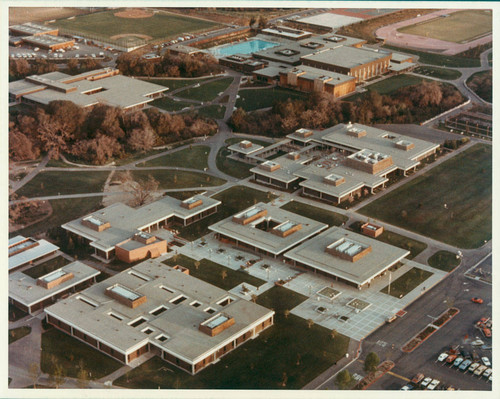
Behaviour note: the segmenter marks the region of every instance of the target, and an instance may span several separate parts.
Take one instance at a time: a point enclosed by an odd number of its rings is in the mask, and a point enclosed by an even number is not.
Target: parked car
[[[449,356],[448,353],[444,352],[440,354],[437,360],[437,361],[441,362],[443,361]]]
[[[481,304],[483,303],[483,299],[482,299],[478,297],[474,297],[470,299],[472,300],[471,301],[475,303]]]
[[[491,330],[491,329],[485,327],[485,328],[482,329],[482,331],[485,336],[485,337],[490,338],[491,338],[492,335]]]
[[[457,355],[456,354],[453,354],[449,355],[446,359],[446,363],[449,363],[450,364],[454,362],[454,361],[457,357]]]
[[[469,372],[473,373],[480,365],[478,362],[475,362],[471,364],[468,369]]]
[[[463,361],[464,359],[461,357],[457,357],[454,362],[453,365],[454,367],[458,367]]]
[[[490,367],[491,367],[491,363],[488,357],[484,356],[486,357],[482,357],[481,360],[485,366]]]
[[[412,383],[417,384],[421,382],[424,378],[424,375],[422,373],[418,373],[411,381]]]
[[[408,384],[404,386],[399,390],[406,391],[413,390],[414,387],[412,385]]]
[[[421,386],[423,387],[427,387],[432,380],[432,378],[431,377],[427,377],[421,382]]]
[[[434,390],[440,383],[440,381],[436,379],[433,379],[431,383],[428,385],[428,389],[430,390]]]
[[[473,362],[469,359],[464,360],[461,364],[460,363],[459,370],[465,371],[472,363]]]
[[[483,373],[482,376],[486,378],[489,378],[492,374],[492,370],[491,368],[487,368]]]
[[[474,372],[474,375],[479,376],[483,375],[482,374],[488,367],[484,365],[480,365]]]

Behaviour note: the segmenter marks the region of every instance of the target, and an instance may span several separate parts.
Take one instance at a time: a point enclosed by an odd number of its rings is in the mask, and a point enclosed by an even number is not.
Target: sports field
[[[61,28],[86,34],[90,37],[95,36],[114,39],[118,36],[128,35],[142,38],[146,40],[152,40],[178,36],[178,35],[208,30],[218,25],[213,22],[196,18],[160,11],[150,11],[123,9],[121,10],[113,10],[100,12],[87,15],[78,16],[73,19],[59,19],[53,24]]]
[[[466,43],[476,39],[492,32],[492,14],[490,10],[465,10],[452,13],[447,16],[443,16],[427,21],[399,28],[398,32],[437,39],[449,42],[460,43]]]

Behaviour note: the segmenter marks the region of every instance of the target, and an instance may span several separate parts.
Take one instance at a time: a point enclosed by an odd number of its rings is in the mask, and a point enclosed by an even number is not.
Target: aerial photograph
[[[9,329],[1,397],[177,397],[182,394],[200,398],[268,395],[282,398],[326,395],[329,389],[338,397],[388,394],[402,397],[414,390],[431,397],[434,391],[456,391],[452,397],[477,393],[489,399],[499,393],[493,380],[493,232],[493,21],[500,10],[494,3],[315,2],[313,8],[305,2],[232,2],[196,3],[166,2],[70,4],[14,1],[1,6],[7,26],[3,26],[4,83],[4,126],[8,123],[4,164],[8,169],[8,223],[8,273],[4,319]],[[76,390],[57,395],[55,389]]]

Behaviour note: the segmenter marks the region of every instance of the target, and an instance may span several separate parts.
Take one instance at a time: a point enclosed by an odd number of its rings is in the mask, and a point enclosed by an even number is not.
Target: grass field
[[[460,78],[462,75],[460,71],[451,69],[441,68],[429,66],[421,66],[416,68],[413,72],[419,74],[436,78],[447,80],[454,80]]]
[[[150,103],[151,105],[170,112],[178,111],[197,105],[197,104],[189,102],[181,101],[176,101],[168,97],[163,97],[156,99]]]
[[[218,186],[224,184],[226,181],[222,179],[202,173],[185,171],[163,170],[135,170],[131,172],[134,180],[147,180],[149,175],[150,175],[159,182],[159,189],[173,189],[197,187],[201,187]]]
[[[181,91],[175,94],[177,97],[200,101],[204,102],[214,100],[218,95],[218,93],[225,91],[229,86],[233,80],[232,76],[231,77],[224,78],[201,84],[200,87],[191,87]]]
[[[53,210],[53,214],[48,218],[11,234],[16,235],[22,235],[27,237],[32,236],[40,232],[44,232],[53,227],[57,227],[67,222],[101,208],[102,197],[87,197],[85,198],[75,198],[67,199],[49,200],[50,204]]]
[[[366,89],[377,92],[380,94],[390,94],[403,87],[419,84],[423,81],[430,81],[427,79],[422,77],[418,77],[413,75],[402,74],[400,75],[396,75],[370,85],[366,86]]]
[[[219,149],[216,158],[216,165],[219,170],[231,176],[239,179],[243,179],[248,177],[252,174],[248,171],[256,165],[250,164],[228,158],[231,152],[224,147]]]
[[[404,296],[426,280],[434,273],[425,270],[414,267],[394,281],[390,285],[390,294],[389,291],[389,285],[383,288],[381,292],[388,294],[394,297],[399,298]]]
[[[283,317],[283,311],[299,305],[306,297],[282,287],[274,287],[258,297],[257,303],[276,311],[275,324],[263,332],[255,339],[247,342],[221,359],[218,363],[209,366],[198,374],[192,376],[169,365],[156,357],[129,372],[115,381],[116,385],[131,388],[155,389],[159,388],[196,389],[299,389],[324,371],[345,355],[350,339],[338,333],[333,340],[327,328],[314,325],[309,329],[305,320],[293,315]],[[160,369],[167,367],[168,372],[161,372]],[[282,384],[286,374],[286,384]]]
[[[187,167],[202,170],[208,167],[208,155],[210,151],[210,147],[201,145],[202,146],[194,146],[191,148],[186,148],[154,159],[149,161],[137,164],[138,167],[174,166],[183,167]]]
[[[492,147],[485,144],[477,144],[437,166],[420,176],[359,210],[361,213],[461,248],[476,248],[484,244],[484,242],[491,239],[492,229]]]
[[[23,187],[16,192],[29,198],[56,195],[76,194],[83,193],[93,193],[102,192],[104,184],[109,174],[109,171],[83,171],[79,172],[59,171],[48,171],[39,173]]]
[[[242,283],[246,283],[258,287],[265,283],[265,281],[250,275],[242,271],[236,271],[207,259],[202,259],[197,269],[195,265],[195,260],[189,257],[183,255],[179,255],[162,262],[170,266],[180,265],[189,269],[191,276],[195,277],[225,290],[229,290]],[[222,280],[222,272],[226,271],[226,277]]]
[[[40,264],[33,267],[22,272],[34,279],[36,279],[62,267],[70,263],[67,259],[61,256],[58,256]]]
[[[251,111],[263,108],[272,107],[275,102],[281,101],[285,101],[289,98],[292,100],[299,99],[306,100],[309,95],[292,90],[276,87],[269,89],[250,89],[240,90],[238,93],[240,97],[236,102],[236,107],[240,107],[247,111]]]
[[[243,186],[234,186],[212,196],[223,203],[218,208],[218,212],[203,219],[189,226],[179,228],[180,236],[189,240],[193,240],[209,233],[208,226],[217,222],[259,202],[269,202],[277,197],[270,193]]]
[[[433,254],[427,261],[428,264],[433,267],[447,272],[451,271],[460,264],[460,259],[453,253],[447,251],[441,250]]]
[[[40,366],[42,372],[49,373],[53,372],[54,366],[52,358],[62,367],[67,377],[77,378],[78,374],[80,361],[83,362],[84,369],[91,373],[90,379],[99,379],[115,371],[123,366],[121,363],[100,352],[88,345],[54,328],[42,334],[41,347],[42,348]]]
[[[88,15],[78,16],[72,20],[64,19],[59,19],[54,23],[57,27],[80,32],[85,33],[91,36],[95,35],[107,38],[120,34],[140,34],[149,36],[153,39],[158,39],[172,37],[185,33],[204,31],[218,26],[217,24],[210,21],[198,19],[166,12],[158,12],[148,18],[121,18],[114,15],[118,10],[110,10]]]
[[[8,339],[10,344],[28,335],[31,331],[31,327],[27,326],[23,326],[21,327],[16,328],[12,329],[9,329],[9,334]]]
[[[455,67],[459,68],[466,67],[480,67],[480,62],[479,58],[468,58],[456,56],[448,55],[444,55],[415,50],[388,45],[384,45],[383,48],[401,52],[406,53],[413,54],[419,56],[419,63],[424,64],[428,64],[438,66],[454,68]]]
[[[335,212],[316,207],[299,201],[291,201],[281,207],[283,209],[317,221],[328,224],[330,226],[339,226],[348,220],[348,217]]]
[[[208,118],[217,119],[223,119],[226,109],[226,107],[221,105],[210,105],[208,106],[202,107],[195,110],[200,116],[203,116]]]
[[[452,13],[446,17],[440,17],[427,21],[403,27],[397,31],[404,33],[437,39],[449,42],[460,43],[466,43],[480,37],[492,32],[492,14],[490,10],[465,10]]]

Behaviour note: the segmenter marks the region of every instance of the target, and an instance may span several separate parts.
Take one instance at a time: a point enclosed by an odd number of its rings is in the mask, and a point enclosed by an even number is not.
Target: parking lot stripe
[[[407,382],[408,382],[412,381],[410,379],[395,373],[391,371],[388,371],[387,374],[389,374],[393,376],[403,380]]]

